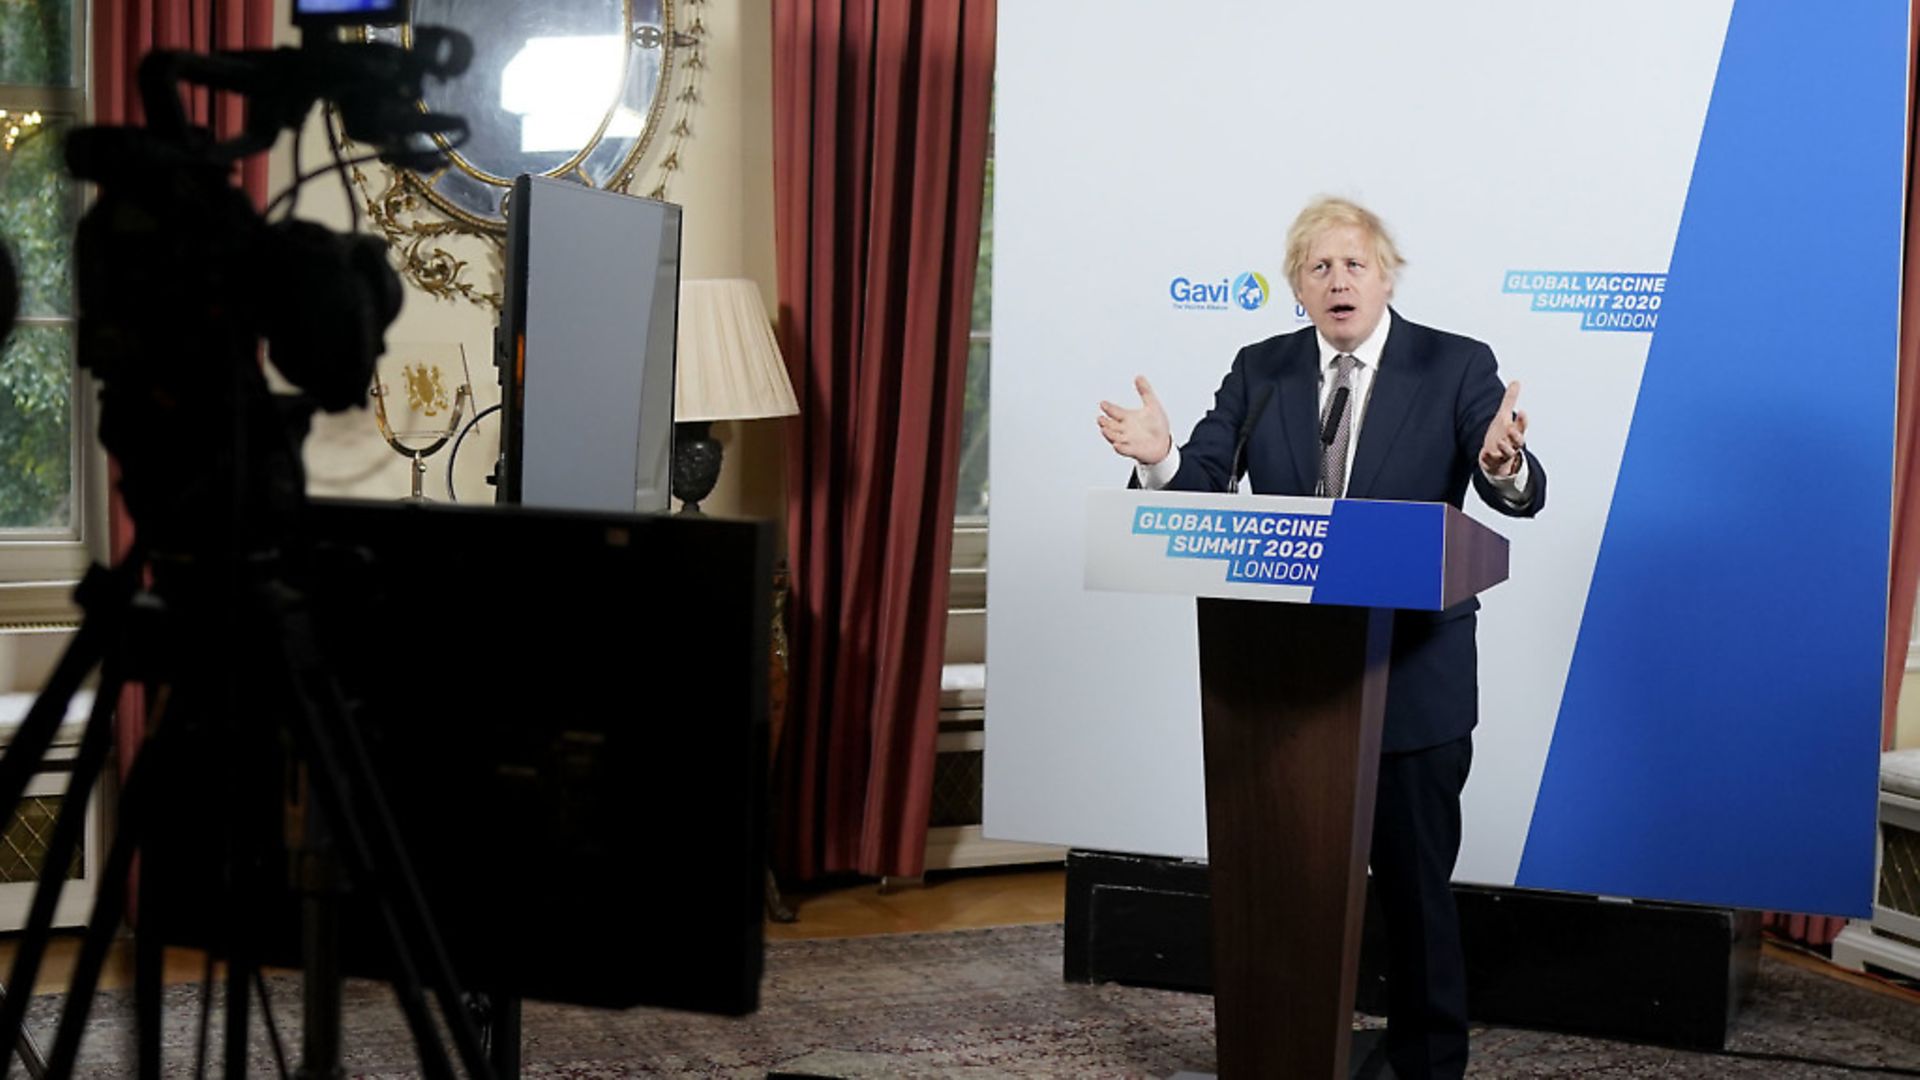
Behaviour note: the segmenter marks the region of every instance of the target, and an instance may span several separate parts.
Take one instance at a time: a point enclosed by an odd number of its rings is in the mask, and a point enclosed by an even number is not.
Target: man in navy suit
[[[1475,340],[1413,324],[1388,308],[1401,258],[1377,216],[1348,200],[1320,199],[1304,209],[1288,232],[1285,274],[1314,326],[1246,346],[1236,357],[1209,410],[1183,446],[1173,446],[1167,415],[1144,376],[1135,379],[1141,407],[1129,410],[1103,400],[1097,425],[1118,454],[1134,459],[1137,483],[1146,488],[1225,491],[1242,461],[1252,490],[1259,493],[1446,502],[1459,507],[1470,483],[1496,511],[1530,517],[1544,505],[1545,474],[1525,444],[1526,418],[1516,407],[1520,385],[1502,386],[1490,348]],[[1450,882],[1460,843],[1460,796],[1469,771],[1477,712],[1476,598],[1442,612],[1400,612],[1395,619],[1370,864],[1388,935],[1389,1024],[1385,1051],[1395,1076],[1406,1079],[1462,1076],[1468,1051],[1464,964]]]

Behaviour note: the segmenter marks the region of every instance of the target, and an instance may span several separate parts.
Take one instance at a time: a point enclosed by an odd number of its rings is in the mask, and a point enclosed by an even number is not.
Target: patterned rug
[[[1159,1077],[1213,1069],[1212,1001],[1203,996],[1126,987],[1070,985],[1061,980],[1062,929],[1057,924],[976,931],[769,944],[761,1012],[740,1021],[647,1010],[612,1012],[527,1003],[523,1023],[525,1077],[579,1080],[638,1076],[761,1077],[777,1072],[829,1077],[976,1080],[993,1077]],[[1730,1049],[1920,1069],[1920,1006],[1763,958],[1756,994],[1743,1013]],[[1682,1052],[1549,1033],[1487,1028],[1474,1032],[1472,1077],[1655,1077],[1801,1078],[1846,1075],[1830,1068]],[[347,1066],[351,1076],[375,1078],[417,1076],[411,1042],[386,989],[378,984],[350,983],[346,994]],[[121,995],[102,995],[95,1005],[80,1076],[126,1077],[127,1000]],[[170,988],[167,1012],[168,1075],[190,1076],[200,996],[197,985]],[[298,1040],[297,977],[276,975],[270,981],[283,1038]],[[29,1016],[46,1046],[58,998],[37,1000]],[[263,1029],[254,1034],[254,1075],[275,1075]],[[218,1007],[214,1009],[212,1046],[219,1047]]]

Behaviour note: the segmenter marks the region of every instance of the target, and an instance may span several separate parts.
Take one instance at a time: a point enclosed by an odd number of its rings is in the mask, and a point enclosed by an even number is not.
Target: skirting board
[[[1885,970],[1910,978],[1920,979],[1920,947],[1875,932],[1869,923],[1856,920],[1843,929],[1832,943],[1833,960],[1839,966],[1858,972],[1865,972],[1872,968]]]
[[[1697,1049],[1720,1049],[1754,981],[1759,955],[1759,915],[1723,909],[1472,886],[1455,886],[1467,959],[1470,1010],[1474,1022],[1556,1030]],[[1064,975],[1069,982],[1118,982],[1207,993],[1210,983],[1207,868],[1203,862],[1077,850],[1068,855]],[[1369,905],[1357,1007],[1376,1015],[1385,1009],[1385,952],[1377,918]]]
[[[992,866],[1050,863],[1057,864],[1065,859],[1068,849],[1027,843],[985,839],[980,825],[965,825],[929,828],[925,861],[925,870],[969,869]]]

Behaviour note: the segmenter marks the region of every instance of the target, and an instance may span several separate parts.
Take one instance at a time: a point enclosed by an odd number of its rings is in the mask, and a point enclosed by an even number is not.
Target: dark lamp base
[[[722,448],[720,443],[709,435],[711,421],[689,421],[676,424],[672,471],[671,494],[683,503],[681,514],[701,515],[700,502],[709,496],[715,486],[722,465]]]

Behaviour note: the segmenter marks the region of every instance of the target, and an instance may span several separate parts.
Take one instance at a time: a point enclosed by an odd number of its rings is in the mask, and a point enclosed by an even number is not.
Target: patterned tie
[[[1326,409],[1330,410],[1341,389],[1346,388],[1349,392],[1344,399],[1341,413],[1337,420],[1332,441],[1325,446],[1321,464],[1321,490],[1327,498],[1341,498],[1344,492],[1353,414],[1352,374],[1359,362],[1353,355],[1342,354],[1334,360],[1335,374],[1321,418],[1320,431],[1325,432],[1328,420]]]

